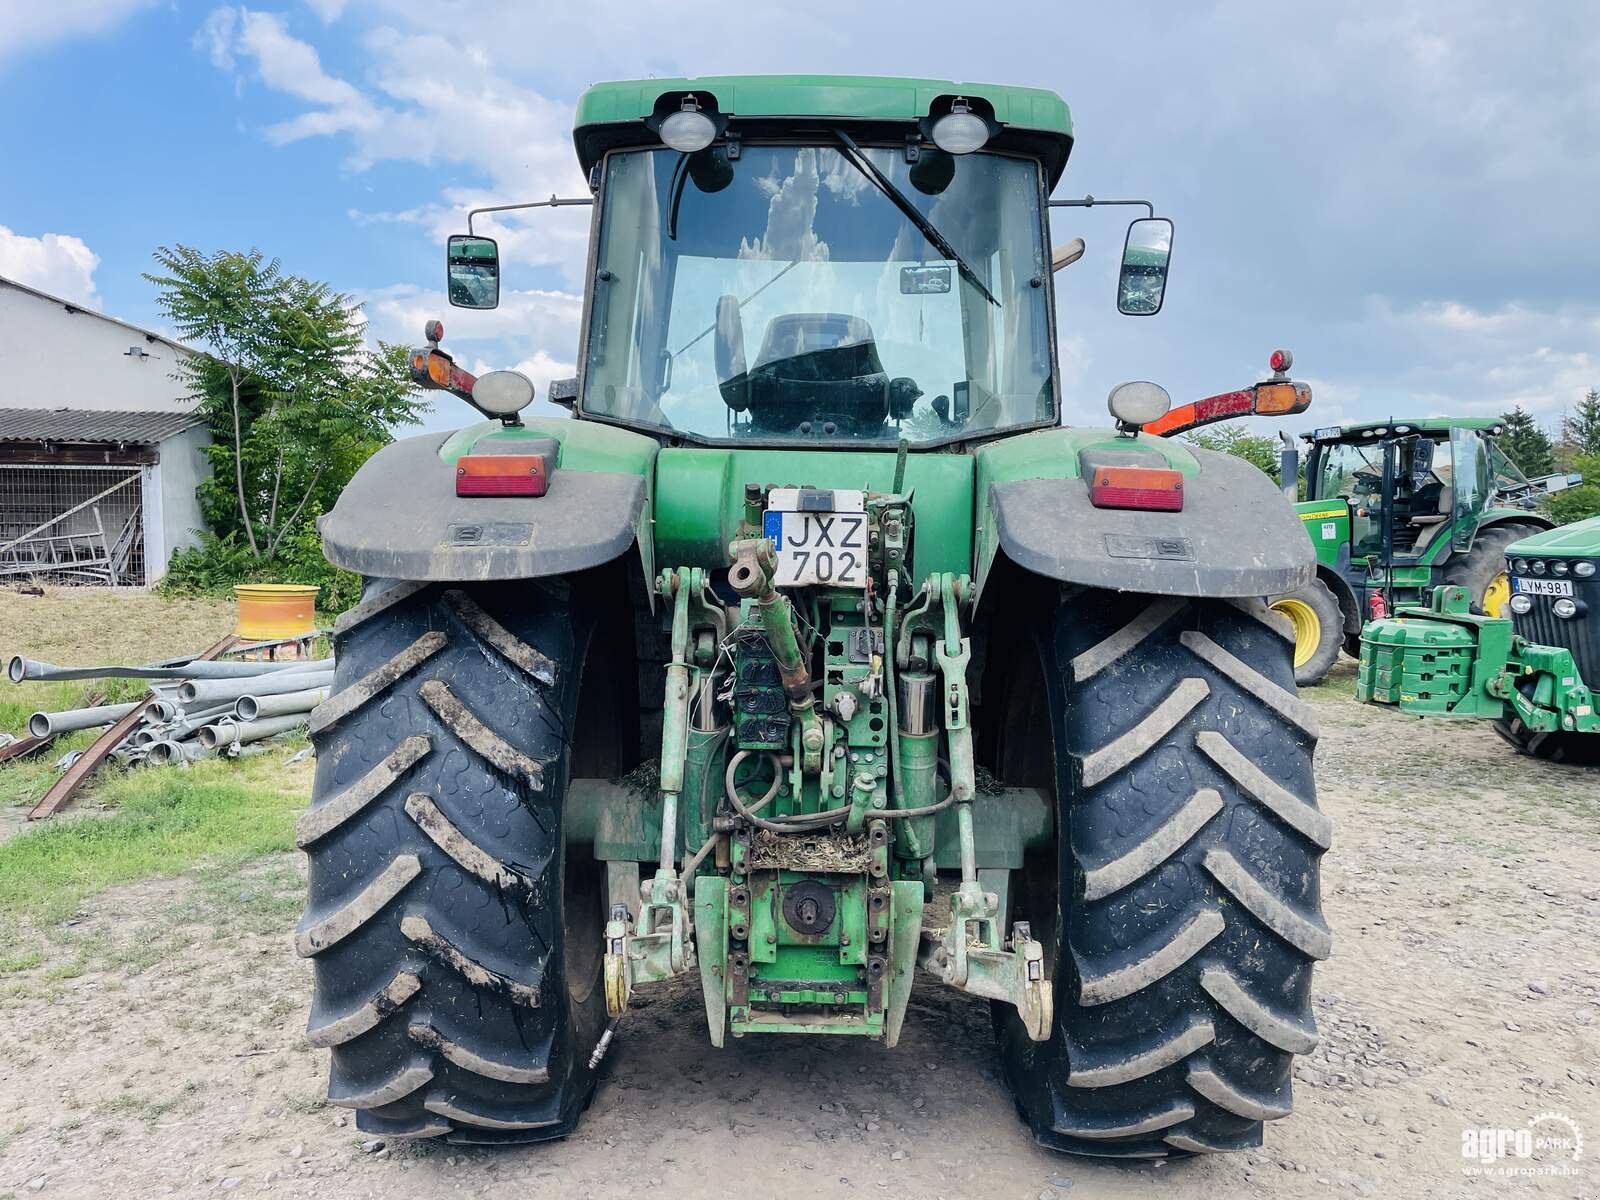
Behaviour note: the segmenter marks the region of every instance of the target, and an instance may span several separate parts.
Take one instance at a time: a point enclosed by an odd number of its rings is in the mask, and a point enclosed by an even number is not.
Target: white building
[[[0,277],[0,584],[31,578],[62,583],[142,585],[160,578],[174,550],[196,543],[203,521],[195,490],[208,471],[204,449],[211,437],[176,375],[177,364],[195,352],[165,337]]]

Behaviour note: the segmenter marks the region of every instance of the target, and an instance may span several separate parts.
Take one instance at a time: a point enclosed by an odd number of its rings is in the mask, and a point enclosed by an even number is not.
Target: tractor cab
[[[1443,583],[1463,587],[1474,612],[1499,615],[1512,594],[1503,562],[1505,548],[1516,539],[1549,527],[1549,519],[1534,510],[1538,495],[1570,484],[1566,476],[1529,480],[1494,441],[1504,427],[1500,419],[1459,417],[1373,422],[1318,429],[1306,435],[1305,498],[1295,504],[1319,560],[1317,581],[1300,591],[1274,598],[1273,605],[1295,622],[1297,681],[1304,686],[1324,679],[1342,649],[1354,657],[1359,651],[1361,626],[1370,617],[1393,611],[1396,605],[1422,603],[1430,590]]]
[[[1470,549],[1481,518],[1491,504],[1525,493],[1532,485],[1492,440],[1503,426],[1495,419],[1454,419],[1449,421],[1387,422],[1322,429],[1307,435],[1306,500],[1327,508],[1330,501],[1348,504],[1350,559],[1357,561],[1389,552],[1398,560],[1428,557],[1447,548],[1462,552]]]
[[[1137,203],[1151,214],[1132,223],[1124,247],[1116,302],[1124,315],[1152,316],[1162,308],[1173,227],[1146,202],[1048,199],[1073,144],[1064,106],[1051,94],[1020,88],[975,88],[960,96],[946,84],[867,80],[829,81],[834,116],[798,117],[816,98],[798,81],[707,79],[653,83],[647,99],[637,84],[598,86],[581,103],[574,140],[593,189],[592,282],[584,312],[577,377],[567,390],[577,417],[635,429],[670,443],[892,449],[903,441],[913,450],[1060,424],[1051,275],[1081,254],[1081,242],[1059,252],[1049,246],[1048,207]],[[449,301],[461,308],[487,308],[499,303],[494,241],[471,231],[450,240]]]

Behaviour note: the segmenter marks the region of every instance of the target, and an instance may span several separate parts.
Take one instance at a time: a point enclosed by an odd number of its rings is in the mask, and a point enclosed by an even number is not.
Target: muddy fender
[[[634,547],[647,516],[647,477],[635,473],[561,468],[552,473],[547,494],[541,497],[456,497],[454,466],[439,454],[448,435],[436,433],[400,440],[382,449],[360,468],[332,511],[318,523],[327,558],[335,565],[370,577],[435,581],[489,581],[562,575],[610,562]]]
[[[995,480],[986,491],[987,517],[999,549],[1023,569],[1046,578],[1103,589],[1189,597],[1260,597],[1293,591],[1312,581],[1316,557],[1298,516],[1266,475],[1244,460],[1222,453],[1190,449],[1199,470],[1185,481],[1183,510],[1175,513],[1095,508],[1091,503],[1084,477]]]

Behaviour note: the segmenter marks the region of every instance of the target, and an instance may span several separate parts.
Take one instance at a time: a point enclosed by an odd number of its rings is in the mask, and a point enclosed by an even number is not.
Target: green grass
[[[205,760],[186,768],[144,768],[112,775],[96,792],[96,800],[112,810],[108,815],[62,815],[0,844],[0,923],[53,924],[70,917],[87,897],[108,887],[150,877],[176,875],[201,863],[227,868],[268,853],[292,848],[294,819],[304,807],[309,788],[309,763],[286,770],[282,762],[290,748],[236,760]]]

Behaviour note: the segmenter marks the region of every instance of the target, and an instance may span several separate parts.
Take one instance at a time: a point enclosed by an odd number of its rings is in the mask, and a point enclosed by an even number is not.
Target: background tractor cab
[[[1529,480],[1495,443],[1504,426],[1497,418],[1436,418],[1427,420],[1374,422],[1319,429],[1305,435],[1304,499],[1296,505],[1319,558],[1318,580],[1293,594],[1275,598],[1272,604],[1295,624],[1297,680],[1308,685],[1324,678],[1342,649],[1357,657],[1362,623],[1399,606],[1423,603],[1433,586],[1446,583],[1464,587],[1474,611],[1498,617],[1511,595],[1503,557],[1509,543],[1554,525],[1534,507],[1539,496],[1572,484],[1568,475]],[[1284,479],[1295,478],[1292,452]]]

